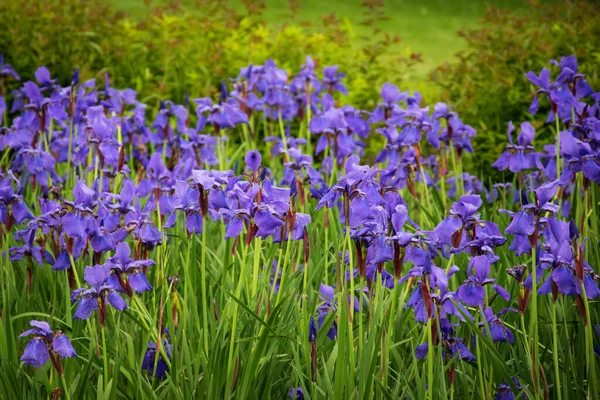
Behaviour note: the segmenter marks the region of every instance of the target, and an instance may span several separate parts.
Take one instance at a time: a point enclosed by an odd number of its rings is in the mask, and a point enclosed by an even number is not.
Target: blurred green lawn
[[[426,75],[435,67],[453,60],[456,53],[466,47],[466,42],[457,35],[457,31],[477,26],[489,5],[517,11],[526,7],[526,0],[385,0],[385,7],[389,20],[381,22],[380,27],[382,32],[400,36],[401,41],[398,45],[398,51],[406,54],[410,52],[421,53],[423,61],[410,76],[405,77],[405,82],[410,82],[410,89],[429,90],[434,89],[425,82]],[[359,24],[365,19],[365,9],[360,7],[362,0],[298,0],[299,11],[292,19],[288,1],[284,0],[267,0],[264,18],[268,23],[280,24],[292,21],[314,21],[326,14],[334,13],[337,18],[347,18],[355,28],[357,36],[362,37],[371,34],[372,29]],[[106,0],[111,4],[128,12],[132,18],[138,18],[145,13],[146,7],[142,0]],[[192,13],[202,12],[201,8],[196,7],[193,0],[181,0],[184,8]],[[229,3],[242,9],[240,0]]]

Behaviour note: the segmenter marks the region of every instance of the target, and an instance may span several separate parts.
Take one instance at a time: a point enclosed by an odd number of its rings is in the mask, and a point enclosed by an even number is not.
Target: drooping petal
[[[138,271],[128,276],[128,281],[132,289],[138,292],[142,292],[147,291],[152,289],[152,287],[144,273],[142,271]]]
[[[434,232],[438,237],[440,243],[447,245],[452,245],[452,236],[462,227],[462,223],[461,219],[453,215],[451,215],[446,218],[440,222],[434,230]]]
[[[255,222],[258,228],[256,235],[262,237],[263,239],[267,237],[276,233],[279,228],[283,225],[283,221],[275,217],[272,213],[267,210],[258,210],[255,216]]]
[[[107,295],[108,302],[115,308],[120,311],[126,310],[127,306],[127,305],[125,301],[118,293],[118,292],[111,290]]]
[[[238,218],[233,218],[227,226],[225,237],[226,238],[230,238],[237,237],[242,231],[243,227],[243,223],[242,219]]]
[[[58,354],[63,357],[76,357],[77,355],[68,337],[64,334],[58,334],[53,340],[52,346],[54,350]]]
[[[483,306],[484,302],[485,294],[485,289],[481,286],[471,284],[467,283],[460,286],[457,292],[457,297],[469,306],[474,307]]]
[[[519,211],[514,215],[513,219],[504,232],[508,234],[528,236],[534,233],[535,227],[535,218],[532,214],[525,211]]]
[[[493,286],[492,286],[497,293],[505,300],[508,301],[510,300],[510,293],[505,289],[501,286],[497,284],[493,284]]]
[[[567,295],[577,295],[577,284],[573,273],[569,267],[563,266],[559,266],[552,271],[552,279],[556,284],[560,292],[561,293]]]
[[[86,296],[81,298],[79,302],[78,307],[72,318],[79,319],[85,319],[89,318],[93,311],[98,309],[98,304],[96,298],[91,296]]]
[[[36,337],[31,340],[27,345],[21,358],[21,361],[28,365],[35,367],[41,367],[49,360],[50,356],[48,349],[42,338]]]
[[[415,352],[415,358],[420,359],[424,359],[428,352],[428,343],[424,343],[422,344],[417,346]]]

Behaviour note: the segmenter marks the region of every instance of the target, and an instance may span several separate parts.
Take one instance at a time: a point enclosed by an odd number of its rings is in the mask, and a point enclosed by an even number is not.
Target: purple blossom
[[[29,323],[33,328],[26,331],[19,335],[19,338],[35,335],[28,343],[21,357],[21,361],[28,365],[38,368],[42,366],[50,359],[61,377],[64,374],[60,362],[60,358],[71,357],[78,357],[68,338],[61,330],[53,331],[47,322],[34,320]]]

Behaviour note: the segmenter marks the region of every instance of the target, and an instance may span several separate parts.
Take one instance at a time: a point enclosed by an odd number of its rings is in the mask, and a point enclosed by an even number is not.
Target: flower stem
[[[560,400],[562,399],[560,380],[559,362],[558,355],[558,336],[557,332],[556,311],[556,302],[552,299],[551,309],[551,313],[553,336],[553,356],[555,379],[555,391],[557,395],[557,399]]]
[[[427,341],[428,345],[427,360],[428,374],[428,378],[427,399],[436,399],[433,395],[433,380],[434,352],[433,340],[432,329],[432,318],[428,318],[427,325],[426,330],[427,328]]]
[[[65,379],[64,374],[60,374],[60,377],[61,383],[63,387],[64,395],[66,400],[70,400],[71,399],[69,387],[68,386]]]
[[[208,357],[209,348],[208,345],[208,312],[207,299],[206,276],[206,253],[208,232],[207,231],[207,225],[208,219],[205,215],[203,218],[202,249],[201,256],[201,276],[202,298],[203,331],[203,337],[204,349],[206,357]]]
[[[258,236],[255,240],[254,249],[253,272],[252,291],[250,295],[255,296],[257,292],[258,280],[260,261],[262,238]],[[279,278],[275,275],[274,282]]]
[[[276,306],[280,302],[283,291],[284,291],[285,279],[287,275],[287,269],[289,256],[289,252],[291,243],[291,232],[286,238],[286,248],[281,271],[281,278],[280,285],[276,300]],[[275,276],[274,281],[274,287],[276,286],[275,283],[278,278],[279,277]]]
[[[108,384],[108,378],[109,374],[108,365],[107,348],[106,341],[106,336],[105,331],[106,329],[104,325],[101,325],[102,350],[103,352],[103,369],[104,381],[104,385],[105,389]]]
[[[582,294],[581,296],[583,301],[586,319],[585,332],[586,361],[588,372],[588,399],[598,399],[598,395],[596,385],[597,385],[596,370],[596,357],[593,344],[593,335],[591,318],[589,304],[585,288],[583,281],[580,281],[580,285]]]
[[[480,393],[482,399],[486,400],[486,394],[483,376],[483,367],[482,365],[483,361],[481,357],[481,349],[480,351],[481,344],[481,340],[477,335],[476,339],[476,352],[477,364],[478,376]],[[480,308],[480,312],[477,316],[483,316],[483,311],[481,306]]]
[[[281,110],[279,110],[278,116],[280,131],[283,146],[286,154],[287,154],[288,148],[287,143],[287,139],[285,133],[284,123],[283,122]]]
[[[538,368],[539,364],[538,344],[539,340],[538,335],[537,293],[537,278],[536,255],[536,244],[532,248],[532,282],[531,305],[530,328],[530,334],[532,338],[531,346],[532,344],[532,368],[531,370],[536,396],[539,396],[539,378],[538,376],[539,372]]]

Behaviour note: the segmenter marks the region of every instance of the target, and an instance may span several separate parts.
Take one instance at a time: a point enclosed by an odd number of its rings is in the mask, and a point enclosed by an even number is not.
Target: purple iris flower
[[[0,78],[7,76],[8,77],[12,77],[14,80],[19,81],[20,79],[19,75],[18,75],[10,64],[4,62],[4,55],[0,53]]]
[[[302,65],[300,71],[291,81],[289,86],[291,91],[294,93],[296,101],[303,106],[298,111],[298,116],[302,119],[304,116],[304,111],[308,105],[313,113],[317,111],[318,94],[322,91],[322,86],[317,76],[315,69],[315,63],[311,56],[306,56],[306,63]]]
[[[120,90],[110,87],[108,74],[105,74],[104,79],[105,87],[103,92],[100,93],[106,98],[99,103],[110,112],[123,117],[128,106],[138,105],[136,100],[137,92],[134,90],[129,88],[124,90]]]
[[[323,303],[317,308],[318,322],[318,328],[320,329],[324,322],[326,317],[330,311],[335,311],[336,307],[335,296],[335,290],[333,287],[322,284],[320,286],[320,295],[319,297]],[[333,341],[337,336],[337,323],[334,319],[334,321],[327,333],[327,336]],[[314,326],[314,317],[311,322]],[[315,340],[316,338],[316,328],[315,330]]]
[[[76,289],[72,294],[72,301],[79,301],[78,307],[72,318],[79,319],[85,319],[89,318],[94,310],[98,310],[101,327],[104,326],[106,311],[106,303],[108,302],[111,306],[120,311],[124,310],[128,307],[126,303],[113,286],[110,285],[107,281],[112,271],[108,265],[97,265],[93,267],[86,267],[84,271],[84,279],[91,287],[90,289],[82,288]]]
[[[523,204],[520,211],[514,213],[507,210],[499,210],[512,216],[512,220],[504,232],[515,236],[509,250],[516,250],[517,255],[527,253],[531,250],[531,246],[537,246],[538,240],[540,222],[545,222],[548,218],[556,215],[560,209],[558,205],[550,203],[558,189],[558,181],[552,181],[535,189],[535,203],[528,203],[525,195],[522,196]]]
[[[253,173],[257,173],[259,169],[261,164],[262,158],[260,154],[257,150],[251,150],[246,153],[245,158],[244,160],[247,166]]]
[[[345,95],[349,95],[347,89],[341,81],[346,77],[346,73],[338,72],[338,65],[328,66],[323,69],[323,74],[324,76],[322,80],[323,87],[329,94],[333,94],[334,91],[339,92]]]
[[[211,124],[217,132],[222,129],[232,128],[239,124],[248,123],[248,117],[240,108],[238,104],[232,99],[228,102],[213,105],[212,100],[208,98],[200,98],[193,101],[197,104],[196,113],[198,120],[196,131],[200,132],[204,131],[206,124]]]
[[[311,156],[303,154],[299,149],[290,147],[288,150],[288,154],[290,157],[290,161],[287,161],[284,165],[284,170],[283,177],[279,184],[286,186],[291,185],[293,180],[296,179],[301,201],[303,200],[303,194],[304,192],[303,187],[305,183],[310,180],[310,171],[312,168],[314,173],[318,174],[318,171],[314,170]]]
[[[441,132],[437,140],[445,142],[448,146],[452,145],[457,151],[459,157],[464,150],[473,154],[473,148],[470,140],[476,135],[476,130],[472,127],[463,123],[460,118],[455,112],[451,111],[449,107],[443,103],[437,103],[432,114],[432,119],[445,119],[446,125]],[[439,124],[432,123],[432,133],[440,129],[435,126]]]
[[[512,121],[509,124],[507,135],[510,143],[502,154],[492,166],[502,171],[508,169],[514,173],[532,169],[543,169],[540,159],[540,155],[535,152],[535,148],[531,144],[535,134],[535,129],[528,121],[521,124],[520,132],[517,138],[517,145],[513,144],[512,133],[514,129]]]
[[[560,186],[569,186],[575,179],[577,173],[582,172],[585,178],[596,183],[600,183],[600,158],[597,149],[592,148],[591,144],[578,139],[569,131],[563,131],[560,138],[561,140],[560,151],[564,161],[564,169],[560,177]],[[552,171],[556,175],[555,171]]]
[[[339,164],[346,158],[356,153],[361,153],[364,145],[359,139],[354,136],[354,133],[348,123],[343,109],[333,107],[332,100],[324,101],[323,111],[312,118],[309,125],[309,129],[313,135],[320,135],[315,150],[315,154],[319,154],[329,147],[333,155]]]
[[[490,306],[484,309],[484,316],[487,323],[480,322],[478,326],[483,327],[483,335],[487,336],[491,333],[492,340],[495,342],[507,342],[514,345],[514,336],[503,320],[498,317],[509,311],[518,312],[515,309],[507,308],[499,312],[496,316]],[[486,324],[486,323],[489,328],[489,333]]]
[[[28,343],[20,360],[26,364],[38,368],[42,366],[50,359],[61,377],[64,374],[60,362],[60,358],[71,357],[78,357],[68,338],[61,330],[52,331],[48,323],[43,321],[31,320],[30,324],[33,328],[26,331],[19,335],[19,338],[35,335]]]
[[[332,208],[342,196],[343,200],[343,212],[340,213],[340,222],[346,223],[353,228],[360,226],[370,215],[370,210],[369,203],[379,204],[383,205],[385,203],[373,184],[374,179],[378,172],[377,167],[362,166],[358,164],[359,158],[355,155],[347,159],[345,165],[346,175],[340,178],[320,200],[317,205],[316,210],[320,209],[324,206]]]
[[[46,188],[50,186],[50,181],[60,181],[60,179],[56,173],[55,168],[56,162],[52,155],[45,151],[28,146],[26,146],[19,149],[11,166],[13,170],[21,172],[27,172],[32,178],[32,182],[35,182],[35,184]]]
[[[131,212],[136,211],[133,205],[137,199],[136,192],[136,186],[129,178],[123,181],[120,193],[116,194],[108,193],[108,196],[114,200],[114,202],[110,202],[105,205],[110,209],[115,211],[119,214],[119,218],[122,214],[123,216]]]
[[[37,265],[42,266],[45,262],[51,265],[54,264],[54,260],[51,254],[45,249],[35,244],[35,241],[37,226],[33,225],[24,230],[15,232],[15,238],[23,242],[21,245],[9,248],[9,261],[16,261],[21,260],[26,257],[30,257]]]
[[[533,100],[528,110],[532,114],[536,114],[539,107],[539,95],[541,94],[548,95],[550,91],[550,72],[547,68],[543,68],[538,76],[532,71],[527,72],[526,75],[527,78],[531,83],[539,88],[536,92],[536,95]]]
[[[296,400],[304,400],[304,393],[302,387],[296,387],[298,388],[293,388],[289,391],[287,396],[289,399]]]
[[[580,115],[586,105],[579,100],[593,94],[593,90],[585,79],[585,75],[577,73],[578,67],[576,56],[573,55],[561,58],[560,63],[554,60],[549,61],[560,68],[560,72],[555,81],[550,83],[550,71],[544,67],[538,76],[531,71],[526,74],[527,79],[534,85],[538,87],[536,94],[529,109],[529,113],[536,114],[539,108],[539,95],[545,95],[549,98],[551,109],[547,122],[554,121],[557,115],[564,120],[571,120],[573,109],[576,115]]]
[[[199,200],[200,194],[199,190],[193,187],[191,187],[189,183],[184,181],[178,181],[175,183],[174,208],[175,211],[182,211],[185,215],[185,225],[188,235],[195,234],[199,234],[203,232],[203,219]],[[164,225],[165,228],[169,228],[175,225],[176,221],[176,212],[170,214]]]
[[[157,355],[157,344],[151,341],[148,345],[142,364],[142,370],[155,377],[161,379],[165,378],[169,369],[168,364],[165,360],[163,355],[159,352]],[[173,350],[171,342],[167,339],[163,339],[162,345],[169,360],[171,359]],[[158,356],[158,361],[155,360]],[[155,362],[156,364],[156,371],[155,368]]]
[[[470,361],[474,361],[476,358],[463,342],[463,340],[455,336],[453,326],[447,318],[440,317],[440,326],[441,338],[436,334],[434,344],[441,343],[443,352],[443,359],[447,362],[451,359],[455,358],[469,362]],[[425,358],[428,352],[428,343],[426,342],[416,347],[415,358],[420,359]],[[450,374],[450,379],[453,379]]]
[[[8,177],[0,180],[0,223],[6,227],[6,231],[10,231],[14,224],[20,225],[21,223],[34,218],[34,216],[25,202],[22,195],[23,189],[21,186],[20,182],[10,169],[8,172]],[[16,191],[11,183],[16,183]]]
[[[498,294],[508,302],[510,299],[510,294],[501,286],[495,283],[495,279],[488,278],[490,271],[490,262],[486,256],[476,256],[471,259],[468,269],[468,277],[458,289],[456,294],[457,298],[472,307],[479,307],[484,305],[486,293],[485,286],[490,284]]]
[[[213,209],[229,208],[222,185],[227,183],[229,178],[233,175],[232,171],[219,171],[197,170],[191,170],[193,181],[189,187],[199,192],[197,197],[201,215],[204,216],[211,213],[211,205]],[[185,210],[185,205],[190,206],[192,201],[188,196],[183,202]],[[177,193],[182,200],[182,190],[180,186]],[[192,195],[188,190],[187,196]],[[201,228],[198,232],[202,232]]]
[[[64,201],[65,208],[69,211],[62,216],[61,221],[63,231],[69,239],[79,240],[86,240],[90,234],[97,231],[97,221],[94,216],[98,196],[96,188],[90,188],[82,181],[78,181],[73,190],[74,201]]]
[[[138,197],[145,197],[152,193],[154,194],[155,202],[159,203],[161,210],[161,214],[165,215],[172,211],[172,206],[166,193],[172,189],[172,175],[169,169],[165,166],[160,153],[153,153],[146,166],[146,178],[140,181],[137,190]]]
[[[461,313],[457,310],[452,301],[454,293],[448,291],[448,280],[454,273],[458,271],[458,267],[455,266],[449,269],[448,274],[442,269],[433,264],[429,255],[425,250],[418,248],[410,248],[411,252],[417,253],[409,256],[411,260],[416,266],[398,281],[398,285],[409,279],[420,279],[404,307],[413,309],[416,321],[425,323],[428,319],[435,318],[435,313],[438,307],[441,316],[448,314],[456,315],[462,319]],[[470,314],[458,303],[455,304],[468,315]]]
[[[370,123],[377,123],[388,120],[393,114],[400,113],[402,110],[399,103],[407,98],[408,92],[401,92],[397,86],[386,82],[381,88],[380,95],[383,102],[378,104],[375,110],[371,114],[368,121]]]
[[[42,90],[51,90],[58,86],[56,84],[57,80],[51,78],[51,75],[49,71],[45,66],[41,66],[36,70],[34,75],[38,83],[42,88]]]
[[[512,390],[510,385],[506,382],[499,385],[498,386],[496,394],[494,400],[515,400],[516,397]],[[522,391],[522,387],[514,376],[512,379],[515,386],[518,391]],[[527,398],[525,394],[521,394],[520,398],[523,399]]]
[[[107,260],[106,266],[110,268],[111,274],[106,283],[118,291],[125,291],[131,299],[133,290],[139,293],[153,289],[146,277],[144,269],[156,263],[152,260],[135,260],[131,259],[131,252],[129,246],[126,242],[120,242],[117,246],[115,255]]]
[[[479,227],[486,228],[493,230],[493,224],[480,220],[477,212],[483,203],[480,195],[464,195],[456,202],[451,207],[449,216],[440,222],[436,227],[434,231],[441,245],[459,248],[461,244],[465,244],[470,240],[474,240]]]
[[[300,151],[300,146],[307,144],[307,140],[302,138],[297,138],[290,135],[290,125],[287,123],[285,131],[286,141],[288,149],[287,150],[288,152],[292,149]],[[284,148],[282,140],[280,136],[269,136],[262,140],[268,143],[273,143],[271,150],[271,156],[276,157],[286,152],[286,149]]]

